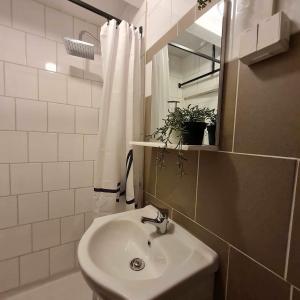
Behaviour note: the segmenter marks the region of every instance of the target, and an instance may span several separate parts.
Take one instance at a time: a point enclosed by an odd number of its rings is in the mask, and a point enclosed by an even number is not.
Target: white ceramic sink
[[[157,299],[167,291],[196,274],[200,274],[204,278],[208,276],[212,279],[217,267],[217,254],[200,241],[194,237],[179,225],[171,220],[168,226],[168,232],[162,235],[156,232],[156,228],[150,224],[144,224],[140,221],[142,216],[155,218],[157,214],[157,209],[150,205],[143,208],[113,215],[97,218],[83,236],[79,244],[78,251],[79,264],[88,283],[98,294],[106,299],[125,299],[136,300]],[[133,271],[130,267],[130,261],[135,258],[141,258],[146,266],[140,271]]]

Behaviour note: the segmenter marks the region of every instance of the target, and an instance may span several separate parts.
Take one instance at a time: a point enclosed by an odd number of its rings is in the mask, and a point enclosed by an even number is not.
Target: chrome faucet
[[[145,217],[141,217],[141,221],[143,224],[147,223],[153,225],[158,229],[156,230],[162,234],[165,234],[167,231],[168,217],[168,210],[166,209],[162,209],[158,208],[157,217],[153,219],[151,218]]]

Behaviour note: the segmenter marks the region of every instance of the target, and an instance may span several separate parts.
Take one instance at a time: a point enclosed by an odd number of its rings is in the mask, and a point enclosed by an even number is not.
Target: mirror
[[[225,23],[224,19],[224,1],[222,0],[212,7],[174,40],[170,42],[166,46],[153,56],[152,61],[152,89],[151,112],[151,128],[152,132],[156,132],[155,138],[165,142],[161,137],[161,132],[157,132],[157,128],[161,128],[166,124],[163,120],[168,116],[176,121],[181,118],[187,123],[188,119],[192,123],[207,123],[201,127],[199,124],[184,124],[184,129],[174,127],[169,137],[166,137],[170,143],[179,143],[180,131],[183,131],[185,135],[190,131],[189,136],[184,136],[181,142],[183,144],[189,144],[218,145],[218,139],[220,107],[220,103],[222,92],[222,77],[224,58],[224,32],[223,27]],[[172,126],[171,120],[169,125]]]

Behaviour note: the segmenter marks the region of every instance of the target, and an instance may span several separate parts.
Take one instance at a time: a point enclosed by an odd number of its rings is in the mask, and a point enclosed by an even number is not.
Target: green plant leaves
[[[211,0],[197,0],[198,2],[198,9],[201,10],[203,9],[208,5],[206,4],[211,2]]]

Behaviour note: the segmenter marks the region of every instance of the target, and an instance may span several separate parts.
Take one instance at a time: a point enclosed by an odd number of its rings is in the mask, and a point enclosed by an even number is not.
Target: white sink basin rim
[[[97,292],[101,292],[109,298],[116,299],[144,300],[154,299],[168,290],[199,272],[203,275],[212,274],[217,271],[217,254],[212,250],[185,230],[179,225],[171,220],[168,226],[168,232],[163,235],[156,232],[156,228],[150,224],[143,224],[140,220],[142,216],[156,218],[157,209],[149,205],[144,208],[98,218],[94,220],[92,224],[83,236],[78,247],[78,258],[80,266],[87,280],[93,286],[97,285]],[[136,261],[136,267],[141,268],[140,272],[130,269],[130,263],[134,258],[138,258],[142,261]]]

